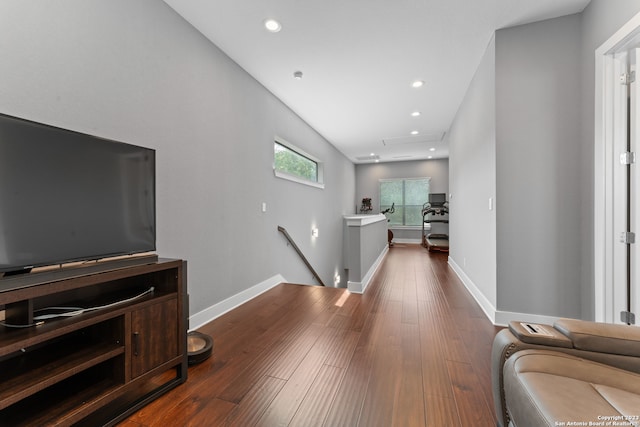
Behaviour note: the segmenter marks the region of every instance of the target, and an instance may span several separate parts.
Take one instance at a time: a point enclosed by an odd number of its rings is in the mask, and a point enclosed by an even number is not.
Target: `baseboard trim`
[[[448,263],[453,270],[476,301],[487,317],[495,326],[508,326],[510,321],[519,321],[552,325],[559,317],[543,315],[503,311],[497,310],[474,283],[451,257],[452,256],[448,256]]]
[[[194,330],[212,321],[231,310],[256,297],[281,283],[286,282],[286,278],[278,274],[252,287],[238,293],[195,314],[189,317],[189,331]]]
[[[410,239],[402,238],[398,239],[394,238],[392,241],[392,243],[408,244],[420,244],[422,243],[420,239]]]
[[[373,276],[381,264],[389,249],[388,245],[386,245],[376,260],[372,265],[364,277],[361,282],[348,281],[347,285],[348,291],[354,293],[363,294],[370,282]]]
[[[450,266],[479,305],[489,320],[495,325],[496,314],[496,310],[492,303],[488,300],[475,284],[460,267],[450,255],[448,261],[449,266]]]

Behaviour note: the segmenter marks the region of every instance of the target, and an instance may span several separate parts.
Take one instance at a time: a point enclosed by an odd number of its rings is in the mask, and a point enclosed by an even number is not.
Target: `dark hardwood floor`
[[[447,264],[447,254],[430,253],[419,245],[396,244],[391,249],[364,295],[351,294],[342,289],[282,284],[202,327],[200,331],[212,336],[215,342],[213,356],[201,364],[190,368],[188,381],[136,413],[119,426],[124,427],[157,426],[323,426],[331,427],[380,426],[496,426],[491,391],[490,368],[491,343],[498,328],[493,326]]]

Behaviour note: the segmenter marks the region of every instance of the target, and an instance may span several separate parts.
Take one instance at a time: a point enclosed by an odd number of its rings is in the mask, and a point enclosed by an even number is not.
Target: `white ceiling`
[[[442,138],[449,128],[494,31],[498,29],[579,12],[585,8],[590,0],[164,0],[170,6],[355,163],[372,162],[368,157],[373,152],[384,162],[448,157],[448,149]],[[262,24],[267,17],[281,21],[282,29],[279,33],[268,33]],[[413,89],[410,84],[417,79],[425,81],[423,88]],[[295,71],[303,71],[302,80],[292,78]],[[420,117],[410,117],[412,111],[421,111]],[[415,137],[409,133],[415,130],[420,132]]]

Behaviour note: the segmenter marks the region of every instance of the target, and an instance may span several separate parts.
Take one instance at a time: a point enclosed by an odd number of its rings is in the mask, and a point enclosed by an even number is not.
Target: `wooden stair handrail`
[[[320,277],[311,265],[298,246],[293,240],[285,228],[281,226],[278,226],[278,230],[286,237],[288,241],[296,251],[314,277],[320,284],[321,286],[325,286],[325,285]]]

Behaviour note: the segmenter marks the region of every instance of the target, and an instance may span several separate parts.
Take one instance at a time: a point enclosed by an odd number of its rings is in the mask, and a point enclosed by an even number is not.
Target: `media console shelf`
[[[52,425],[66,426],[79,425],[113,425],[167,391],[185,381],[187,376],[186,321],[186,261],[160,259],[144,265],[107,268],[97,272],[76,267],[65,274],[33,273],[18,279],[11,277],[0,280],[0,309],[5,311],[4,324],[21,325],[37,324],[29,327],[14,327],[0,326],[0,425],[15,426]],[[51,317],[47,315],[76,310],[73,316]]]

